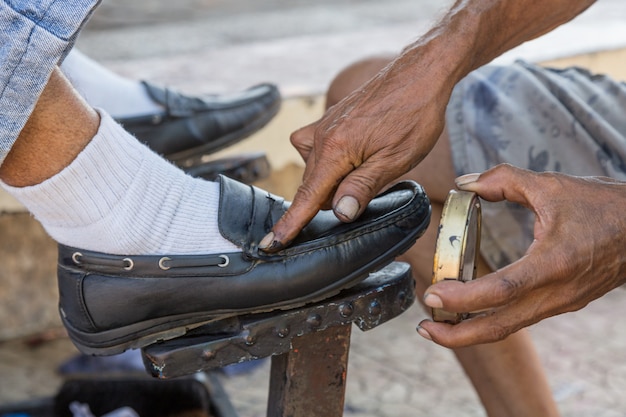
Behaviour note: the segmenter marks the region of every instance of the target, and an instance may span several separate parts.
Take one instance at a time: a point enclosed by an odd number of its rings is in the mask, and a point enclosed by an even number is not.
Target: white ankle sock
[[[102,108],[114,117],[119,118],[138,116],[160,113],[164,111],[163,107],[152,100],[143,85],[138,81],[122,77],[74,49],[67,56],[61,66],[62,71],[76,89],[92,107]]]
[[[2,183],[9,193],[21,201],[57,242],[82,249],[114,254],[204,254],[239,251],[238,247],[221,236],[218,229],[219,184],[191,177],[141,144],[101,110],[101,121],[99,130],[92,140],[70,165],[58,174],[39,184],[27,187],[12,187]]]

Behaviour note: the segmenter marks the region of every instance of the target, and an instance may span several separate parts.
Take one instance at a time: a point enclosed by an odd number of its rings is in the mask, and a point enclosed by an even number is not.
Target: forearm
[[[489,62],[503,53],[525,42],[548,32],[574,18],[596,1],[593,0],[457,0],[455,4],[431,30],[405,49],[399,58],[400,67],[407,65],[415,65],[417,74],[438,78],[450,89],[462,78],[471,71]]]
[[[343,221],[352,221],[361,214],[371,199],[386,185],[414,167],[430,152],[445,126],[445,113],[453,87],[471,71],[485,64],[505,51],[542,34],[573,18],[592,4],[592,0],[458,0],[438,24],[408,47],[389,65],[372,78],[328,110],[320,120],[293,133],[290,139],[308,164],[303,181],[288,212],[262,242],[269,244],[260,246],[271,251],[285,246],[314,216],[321,207],[330,202],[337,217]]]

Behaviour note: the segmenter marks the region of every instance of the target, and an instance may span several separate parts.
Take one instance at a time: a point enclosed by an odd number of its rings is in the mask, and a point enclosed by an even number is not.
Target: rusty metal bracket
[[[194,330],[186,336],[152,345],[143,349],[143,361],[149,373],[157,378],[169,378],[196,373],[227,365],[289,352],[296,343],[295,338],[314,334],[330,328],[355,324],[363,331],[373,328],[399,315],[414,303],[414,284],[409,266],[403,263],[393,262],[357,285],[325,301],[290,310],[234,317],[213,323]]]
[[[348,324],[330,327],[322,331],[307,334],[293,339],[293,348],[284,354],[272,356],[270,376],[270,388],[267,406],[267,417],[330,417],[343,415],[347,377],[349,349],[352,326]]]

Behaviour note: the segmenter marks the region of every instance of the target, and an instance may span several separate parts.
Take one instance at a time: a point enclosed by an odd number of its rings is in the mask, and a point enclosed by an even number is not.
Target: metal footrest
[[[354,323],[363,331],[371,329],[399,315],[414,303],[414,282],[407,264],[394,262],[377,272],[371,274],[366,280],[336,296],[318,303],[289,310],[233,317],[201,327],[183,337],[148,346],[142,350],[144,363],[149,373],[158,378],[177,377],[245,361],[286,353],[292,349],[294,338],[319,332],[333,327],[344,326]]]

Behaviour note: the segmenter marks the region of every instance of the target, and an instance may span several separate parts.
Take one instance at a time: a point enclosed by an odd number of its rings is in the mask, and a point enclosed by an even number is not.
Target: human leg
[[[146,254],[153,253],[211,253],[238,249],[232,243],[222,238],[218,230],[217,217],[219,190],[218,184],[191,178],[135,140],[103,112],[102,123],[98,113],[86,104],[59,71],[55,69],[34,110],[11,151],[0,168],[0,177],[6,189],[27,207],[55,240],[73,246],[110,253]]]
[[[93,111],[78,95],[58,69],[54,69],[35,107],[0,168],[4,188],[24,203],[59,244],[59,283],[61,316],[71,338],[85,354],[113,354],[184,334],[190,329],[211,321],[219,321],[235,315],[288,308],[321,300],[361,281],[372,270],[383,266],[409,247],[422,232],[429,217],[427,200],[417,184],[405,183],[374,202],[357,222],[342,225],[331,212],[321,212],[290,247],[274,255],[265,255],[258,250],[258,243],[285,212],[287,206],[282,198],[222,177],[219,183],[191,178],[135,140],[105,113]]]
[[[522,331],[498,343],[455,350],[455,354],[472,382],[489,416],[527,416],[531,415],[556,416],[558,412],[537,354],[527,331]],[[433,220],[426,232],[409,251],[399,258],[411,265],[416,282],[417,299],[422,299],[423,292],[431,283],[433,260],[438,223],[443,205],[449,190],[454,189],[454,178],[457,176],[453,165],[448,135],[446,129],[429,155],[412,171],[404,177],[412,179],[423,185],[431,200]],[[373,76],[389,62],[390,57],[376,57],[353,64],[340,73],[332,82],[327,95],[327,106],[331,106]],[[482,260],[478,275],[484,275],[490,269]]]
[[[0,165],[4,161],[29,117],[40,95],[47,83],[51,72],[71,48],[81,27],[100,1],[94,0],[71,0],[62,2],[53,1],[0,3],[0,20],[2,27],[0,34],[0,61],[2,68],[0,75]]]
[[[72,49],[60,67],[62,72],[75,88],[92,107],[105,109],[113,118],[141,116],[162,113],[164,109],[160,104],[151,99],[147,91],[138,81],[123,77],[95,61],[76,49]]]
[[[258,84],[244,91],[230,94],[189,96],[151,83],[122,77],[76,50],[71,50],[60,68],[72,84],[91,106],[104,109],[138,139],[158,153],[182,164],[184,159],[210,154],[244,139],[267,124],[277,113],[280,107],[281,99],[277,86],[268,83]]]

